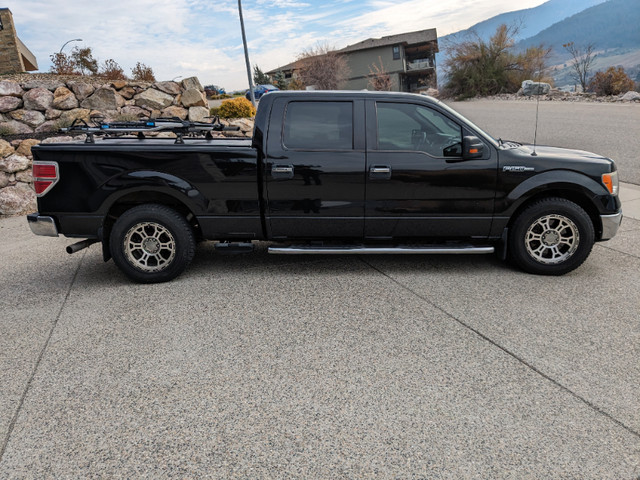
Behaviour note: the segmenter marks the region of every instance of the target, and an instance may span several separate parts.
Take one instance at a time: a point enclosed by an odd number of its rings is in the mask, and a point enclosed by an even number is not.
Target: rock
[[[7,215],[14,215],[33,212],[37,209],[35,193],[29,185],[25,183],[19,183],[14,186],[9,186],[0,190],[0,214]]]
[[[254,121],[248,119],[242,118],[238,119],[235,119],[229,122],[229,125],[234,126],[240,127],[240,130],[245,133],[252,132],[254,127]]]
[[[44,114],[38,111],[20,109],[22,110],[17,110],[10,113],[10,116],[14,119],[26,124],[29,126],[34,128],[44,123],[45,119]]]
[[[31,148],[35,145],[40,143],[40,141],[35,139],[26,139],[21,142],[16,151],[16,153],[27,157],[32,155]]]
[[[21,107],[23,103],[22,99],[17,97],[11,96],[0,97],[0,112],[3,113],[9,112]]]
[[[78,81],[74,82],[68,82],[67,85],[73,92],[79,102],[81,102],[91,95],[96,89],[90,84]]]
[[[10,184],[10,176],[7,174],[3,172],[0,172],[0,190]]]
[[[16,181],[24,183],[33,183],[33,179],[32,168],[28,168],[28,169],[18,172],[15,174]]]
[[[60,117],[62,113],[62,111],[61,110],[53,109],[48,109],[45,113],[45,119],[48,120],[54,120]]]
[[[194,88],[202,92],[204,92],[204,90],[198,78],[196,77],[191,77],[184,79],[181,83],[182,87],[184,90],[188,90]]]
[[[56,132],[61,128],[61,124],[60,120],[50,120],[45,122],[38,127],[36,128],[35,132],[38,133],[43,133]]]
[[[70,90],[65,87],[59,87],[54,93],[54,99],[52,104],[53,108],[61,110],[68,110],[79,107],[79,103],[74,94]]]
[[[24,108],[28,110],[32,110],[45,111],[51,107],[53,102],[54,94],[47,89],[38,87],[30,90],[23,95],[24,104]]]
[[[51,137],[46,139],[41,142],[42,144],[59,143],[64,143],[71,142],[73,141],[73,137],[69,136],[59,136],[57,137]]]
[[[125,99],[127,100],[131,100],[134,96],[136,92],[135,88],[128,86],[119,90],[119,94]]]
[[[30,162],[28,158],[22,155],[16,154],[10,155],[10,156],[0,160],[0,171],[11,174],[20,171],[25,170],[30,167]]]
[[[161,117],[176,117],[182,120],[186,119],[189,113],[187,109],[177,106],[170,106],[166,108],[160,113]]]
[[[627,91],[621,98],[622,101],[640,101],[640,94],[639,92],[631,91]]]
[[[106,88],[99,88],[90,96],[81,102],[81,107],[87,109],[93,109],[101,111],[112,110],[116,110],[118,107],[118,98],[123,101],[121,97],[113,90]]]
[[[127,81],[123,80],[113,80],[110,85],[114,88],[114,89],[119,90],[123,88],[127,85]]]
[[[188,113],[188,117],[189,121],[196,122],[204,122],[209,115],[209,109],[204,107],[198,106],[193,106],[195,107],[190,107]]]
[[[33,129],[25,124],[15,120],[12,120],[0,123],[0,129],[7,133],[12,134],[20,134],[33,133]]]
[[[526,80],[522,82],[523,95],[527,96],[536,95],[545,95],[549,93],[551,88],[550,84],[542,82],[534,82],[530,80]]]
[[[46,89],[52,92],[65,84],[58,80],[31,80],[23,84],[23,88],[26,90],[38,89],[39,88]]]
[[[183,92],[181,96],[181,101],[182,105],[186,107],[190,107],[199,106],[206,107],[207,105],[206,97],[198,90],[194,88],[192,88]]]
[[[148,117],[150,112],[147,110],[140,107],[132,106],[126,106],[121,109],[121,114],[124,115],[129,115],[134,116],[138,118],[144,117]]]
[[[0,158],[3,158],[8,156],[14,153],[15,151],[14,147],[8,142],[4,140],[0,139]]]
[[[23,90],[17,82],[9,80],[0,81],[0,96],[9,96],[20,97],[24,94]]]
[[[91,110],[84,108],[79,108],[63,112],[60,117],[60,123],[64,126],[69,126],[73,121],[77,119],[81,119],[88,122],[90,118],[90,114]]]
[[[135,96],[137,106],[144,107],[154,110],[160,110],[169,106],[173,100],[172,96],[158,90],[151,88]]]
[[[178,83],[171,81],[167,81],[163,82],[159,82],[153,85],[155,86],[153,87],[167,94],[176,95],[180,94],[181,90],[180,86]]]

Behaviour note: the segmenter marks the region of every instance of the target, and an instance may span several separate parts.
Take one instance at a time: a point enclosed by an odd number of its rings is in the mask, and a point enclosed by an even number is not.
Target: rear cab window
[[[285,149],[296,150],[354,150],[353,102],[349,101],[325,102],[303,101],[291,101],[286,108],[282,138],[282,144]]]

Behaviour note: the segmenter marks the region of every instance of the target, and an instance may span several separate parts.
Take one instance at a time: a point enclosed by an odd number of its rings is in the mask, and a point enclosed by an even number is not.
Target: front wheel
[[[566,199],[560,198],[547,198],[534,203],[521,212],[515,220],[509,238],[510,257],[517,266],[530,273],[548,275],[562,275],[575,269],[583,263],[591,252],[595,237],[593,224],[588,214],[578,205]]]
[[[181,274],[191,261],[195,253],[195,243],[193,231],[184,217],[174,210],[163,205],[148,204],[135,207],[127,211],[116,220],[110,235],[110,250],[115,263],[129,278],[141,283],[155,283],[169,281]]]

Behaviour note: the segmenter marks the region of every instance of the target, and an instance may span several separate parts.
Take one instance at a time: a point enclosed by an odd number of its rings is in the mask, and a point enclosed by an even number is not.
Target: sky
[[[150,66],[158,80],[170,80],[197,76],[203,85],[212,84],[221,86],[230,91],[248,88],[237,0],[119,0],[74,2],[67,0],[5,0],[4,7],[11,9],[19,38],[36,57],[41,72],[48,72],[51,66],[49,56],[59,51],[67,40],[81,38],[83,42],[72,42],[64,48],[68,54],[74,46],[92,48],[93,55],[100,63],[108,59],[115,59],[129,76],[137,61]],[[546,0],[519,0],[515,6],[513,0],[324,0],[243,0],[242,6],[251,64],[267,71],[291,62],[303,51],[322,43],[338,49],[366,39],[432,28],[441,36],[467,28],[478,22],[504,12],[532,7],[542,4]]]

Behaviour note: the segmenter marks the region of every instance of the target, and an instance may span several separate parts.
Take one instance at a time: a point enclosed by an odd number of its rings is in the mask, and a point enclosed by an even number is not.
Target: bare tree
[[[345,56],[338,53],[335,49],[330,47],[326,44],[319,44],[314,47],[303,51],[299,56],[297,61],[298,77],[307,87],[312,85],[321,90],[334,90],[339,88],[348,77],[350,71]]]
[[[75,63],[69,55],[68,57],[65,53],[61,52],[50,55],[50,57],[52,64],[50,71],[55,74],[64,75],[72,75],[77,73],[75,69]]]
[[[71,57],[76,66],[76,68],[82,75],[93,74],[95,75],[98,71],[98,61],[92,57],[92,51],[91,47],[81,48],[76,47],[72,50]]]
[[[593,43],[588,43],[584,49],[577,46],[572,42],[562,45],[571,55],[573,60],[572,61],[571,66],[573,70],[571,76],[576,82],[580,84],[584,92],[586,92],[591,69],[594,61],[597,56],[598,55],[594,53],[595,47]]]
[[[390,76],[386,71],[383,64],[381,57],[379,57],[380,66],[375,63],[370,66],[369,79],[368,86],[372,89],[378,91],[391,91],[393,86],[392,80]]]
[[[132,70],[132,76],[133,80],[151,82],[155,82],[156,80],[152,68],[141,62],[137,62],[135,67]]]

